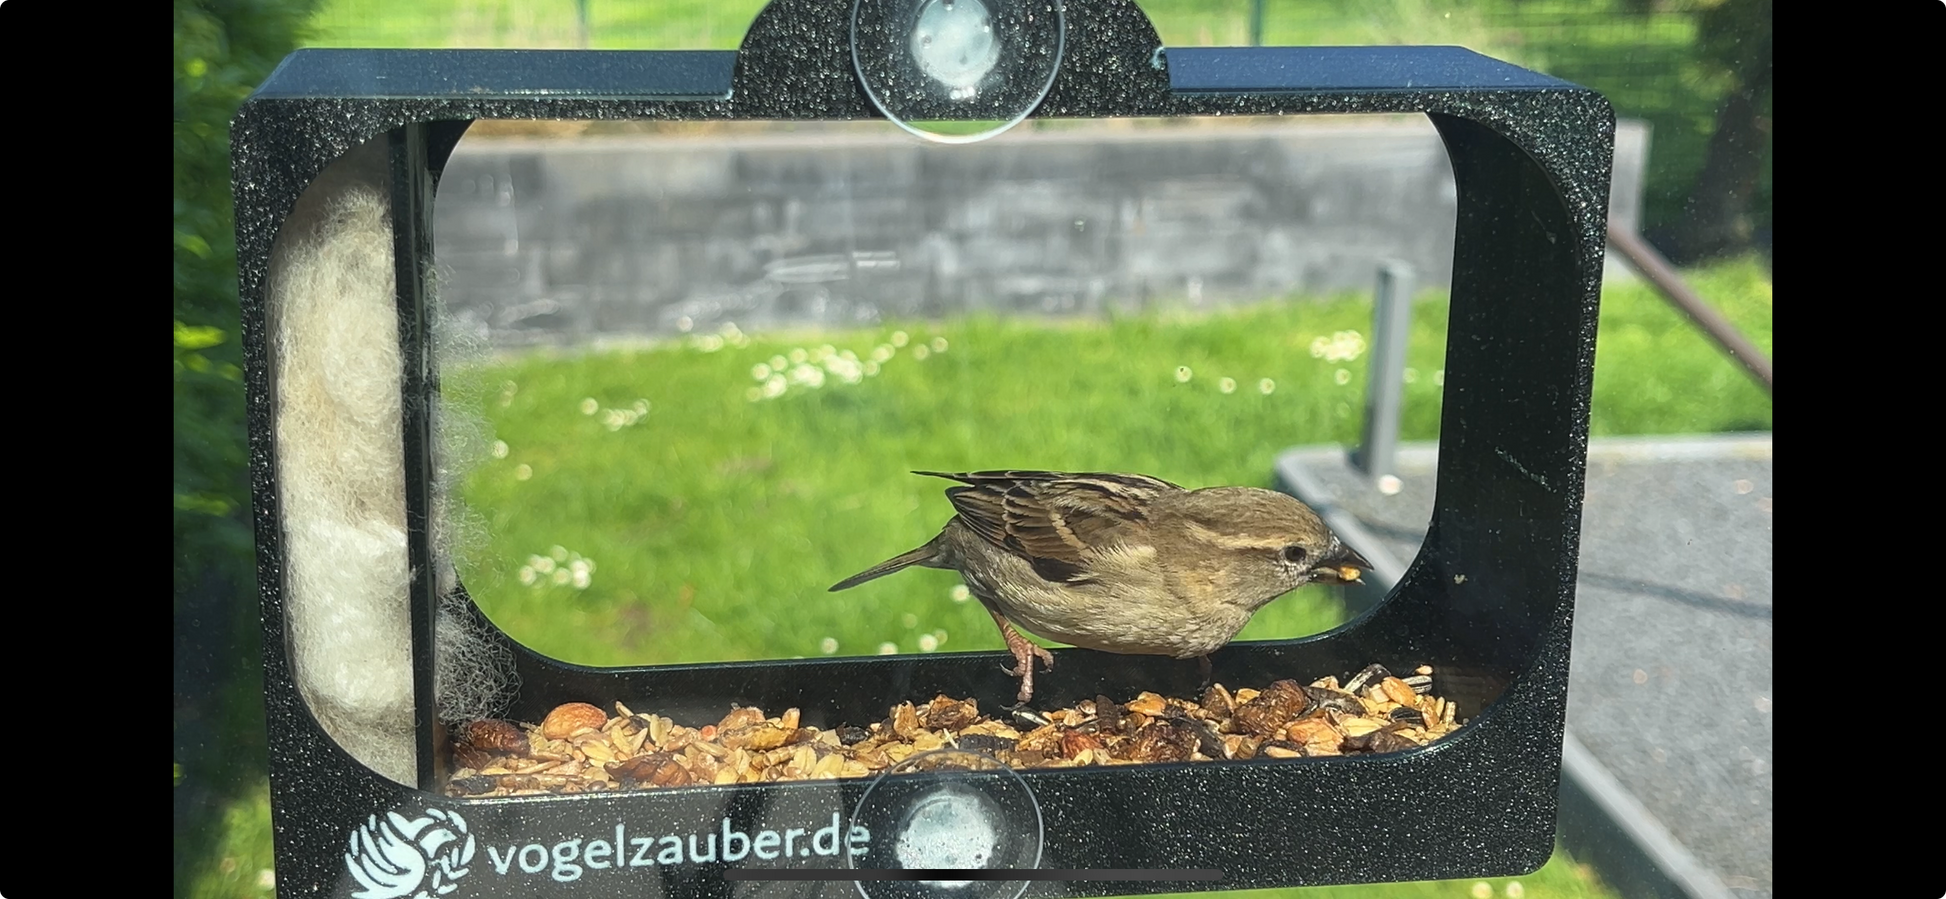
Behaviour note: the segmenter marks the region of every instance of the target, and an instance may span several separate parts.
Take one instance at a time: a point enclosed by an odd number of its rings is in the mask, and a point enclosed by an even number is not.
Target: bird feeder
[[[868,895],[1093,895],[1515,875],[1537,869],[1552,853],[1614,119],[1598,93],[1455,47],[1164,48],[1147,18],[1128,0],[776,0],[755,19],[739,51],[305,50],[291,55],[240,109],[232,139],[279,892],[287,896]],[[1424,546],[1391,596],[1353,622],[1312,639],[1236,643],[1215,654],[1216,680],[1241,684],[1350,672],[1376,661],[1401,672],[1429,664],[1468,724],[1425,748],[1349,758],[1271,758],[1002,772],[973,765],[872,778],[472,799],[443,791],[449,738],[432,708],[440,627],[484,627],[518,676],[507,717],[535,722],[561,702],[646,704],[686,725],[713,722],[734,704],[800,709],[805,726],[879,721],[892,704],[944,694],[1003,704],[1015,689],[991,652],[598,669],[547,659],[493,630],[435,560],[434,368],[426,302],[434,186],[457,140],[474,119],[892,120],[917,131],[936,120],[978,120],[1000,129],[1027,116],[1076,118],[1334,114],[1424,113],[1443,138],[1457,184],[1457,215],[1436,510]],[[300,685],[292,549],[301,538],[288,460],[321,432],[278,417],[291,403],[276,290],[294,262],[279,250],[315,181],[361,146],[381,160],[396,316],[397,418],[403,469],[405,618],[395,656],[407,660],[406,773],[387,778],[359,759]],[[1144,690],[1193,696],[1196,666],[1060,649],[1038,697],[1053,705]],[[927,853],[925,839],[962,849],[991,837],[996,854]],[[921,30],[946,36],[957,54],[932,56]],[[317,632],[358,630],[325,617]]]

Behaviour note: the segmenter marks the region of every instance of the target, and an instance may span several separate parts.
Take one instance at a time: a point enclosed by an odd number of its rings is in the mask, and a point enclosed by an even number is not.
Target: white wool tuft
[[[415,775],[400,385],[393,242],[385,175],[384,140],[379,138],[353,151],[328,168],[298,201],[273,249],[268,296],[274,343],[278,479],[286,537],[287,604],[294,670],[301,692],[327,732],[358,760],[395,781],[412,785]]]
[[[402,436],[401,368],[385,146],[382,137],[354,150],[329,167],[300,197],[273,249],[268,295],[275,366],[277,466],[286,544],[287,607],[295,676],[304,699],[329,734],[350,754],[384,776],[408,785],[416,782]],[[461,402],[435,401],[433,541],[439,588],[445,599],[439,611],[434,687],[442,720],[453,721],[497,715],[514,691],[512,653],[492,630],[475,625],[455,595],[454,558],[484,543],[485,523],[453,498],[459,477],[486,455],[491,429]],[[435,334],[435,355],[447,363],[485,354],[477,342],[446,327]]]

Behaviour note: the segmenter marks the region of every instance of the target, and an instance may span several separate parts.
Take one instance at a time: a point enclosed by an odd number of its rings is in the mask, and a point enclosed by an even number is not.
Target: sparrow
[[[931,541],[836,583],[830,590],[841,591],[912,566],[955,570],[992,617],[1017,665],[1006,673],[1020,678],[1019,702],[1032,699],[1036,658],[1052,670],[1053,655],[1020,635],[1015,626],[1051,640],[1100,651],[1200,659],[1207,680],[1210,653],[1231,641],[1259,608],[1306,583],[1356,583],[1370,564],[1333,534],[1314,510],[1286,494],[1259,488],[1218,486],[1189,491],[1171,482],[1140,474],[991,471],[956,473],[916,471],[920,475],[960,482],[945,493],[957,513]]]

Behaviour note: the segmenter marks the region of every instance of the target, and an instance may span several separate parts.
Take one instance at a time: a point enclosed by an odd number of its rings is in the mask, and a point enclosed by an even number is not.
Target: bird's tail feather
[[[882,562],[843,580],[828,589],[832,592],[841,591],[898,571],[916,564],[924,565],[934,560],[938,554],[938,541],[934,540],[926,544]]]

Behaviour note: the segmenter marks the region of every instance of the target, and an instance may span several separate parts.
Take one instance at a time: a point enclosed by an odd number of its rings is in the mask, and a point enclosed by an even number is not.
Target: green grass
[[[271,817],[267,783],[260,781],[225,809],[216,844],[209,862],[187,880],[186,895],[192,899],[271,899],[275,896]]]
[[[1636,281],[1614,286],[1605,292],[1597,349],[1592,426],[1594,436],[1771,429],[1770,398],[1741,366],[1734,364],[1704,334],[1643,282]],[[1772,281],[1767,271],[1752,259],[1684,273],[1691,286],[1722,313],[1767,356],[1772,352]]]
[[[370,47],[579,47],[582,33],[574,0],[414,0],[404,3],[375,0],[325,0],[312,21],[311,46]],[[1439,0],[1270,0],[1266,6],[1264,40],[1267,45],[1460,44],[1517,55],[1524,42],[1493,22],[1493,16],[1519,7],[1505,2],[1484,4]],[[764,0],[668,0],[651,4],[590,0],[586,3],[588,46],[599,49],[735,49],[751,22],[765,5]],[[1139,4],[1166,43],[1172,46],[1243,45],[1249,43],[1252,0],[1146,0]]]
[[[1367,357],[1342,362],[1313,356],[1313,344],[1369,329],[1369,302],[1346,299],[1275,303],[1198,318],[1156,314],[1102,321],[1057,323],[984,317],[857,331],[731,338],[708,335],[657,347],[563,354],[535,353],[450,375],[474,386],[476,409],[505,450],[470,472],[463,496],[486,540],[466,547],[462,576],[479,602],[501,626],[539,651],[586,665],[652,664],[896,651],[998,649],[1002,642],[978,604],[951,599],[954,573],[915,569],[834,596],[828,584],[931,537],[950,515],[940,482],[906,472],[1012,467],[1147,472],[1188,485],[1268,484],[1275,453],[1295,444],[1355,442],[1361,424]],[[1769,429],[1771,404],[1753,382],[1647,288],[1631,282],[1608,290],[1604,305],[1591,428],[1598,435]],[[1416,305],[1402,428],[1406,439],[1433,439],[1438,432],[1446,304],[1438,297]],[[849,352],[863,361],[890,349],[897,333],[908,338],[876,375],[849,385],[816,363],[825,384],[763,399],[753,369],[781,357]],[[1771,282],[1753,263],[1701,271],[1695,284],[1768,351]],[[1321,587],[1304,589],[1260,611],[1242,639],[1302,636],[1336,625],[1342,612],[1335,597]],[[593,561],[585,587],[552,582],[575,557]],[[640,402],[649,413],[621,424]]]
[[[1605,886],[1588,866],[1575,863],[1565,850],[1557,847],[1555,854],[1542,868],[1528,875],[1518,877],[1351,885],[1330,887],[1247,890],[1177,895],[1176,899],[1321,899],[1370,899],[1375,896],[1390,899],[1615,899],[1616,894]]]

